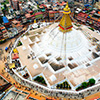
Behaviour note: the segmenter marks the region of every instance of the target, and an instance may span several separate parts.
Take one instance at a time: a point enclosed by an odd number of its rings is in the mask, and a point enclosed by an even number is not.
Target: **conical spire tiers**
[[[68,8],[68,3],[67,1],[66,7],[64,9],[63,13],[66,14],[70,14],[71,12],[69,6]]]
[[[70,20],[70,15],[69,15],[71,12],[69,6],[68,8],[68,3],[67,1],[66,7],[65,7],[63,12],[64,14],[59,24],[59,30],[63,32],[63,33],[71,31],[73,26],[72,25],[71,18]]]

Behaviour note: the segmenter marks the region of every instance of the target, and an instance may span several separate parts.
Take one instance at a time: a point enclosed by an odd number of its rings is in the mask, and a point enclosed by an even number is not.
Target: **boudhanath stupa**
[[[85,33],[81,30],[77,28],[75,28],[70,18],[70,13],[71,13],[68,3],[64,9],[62,18],[60,22],[61,23],[53,23],[53,24],[41,29],[39,33],[37,33],[39,32],[34,30],[33,34],[29,35],[30,36],[25,36],[21,38],[22,46],[16,48],[18,49],[21,63],[23,66],[27,66],[27,68],[31,76],[31,81],[35,77],[41,74],[44,78],[46,81],[48,87],[53,87],[53,88],[60,82],[66,79],[73,88],[72,89],[78,85],[94,76],[99,75],[100,69],[98,66],[95,66],[91,67],[87,67],[93,65],[94,62],[98,63],[98,61],[94,59],[93,52],[96,53],[97,53],[95,44],[93,45]],[[27,59],[27,56],[31,54],[32,58],[33,59]],[[95,73],[93,71],[94,69]],[[98,67],[98,71],[97,68],[97,67]],[[24,51],[23,49],[24,47]]]
[[[77,30],[74,28],[73,27],[70,17],[69,13],[70,14],[71,13],[70,9],[67,4],[66,7],[64,9],[63,14],[64,14],[59,24],[50,29],[47,29],[45,34],[40,37],[40,41],[35,43],[33,48],[36,55],[43,54],[44,52],[44,54],[48,53],[52,55],[50,59],[48,60],[52,62],[53,62],[52,58],[56,58],[60,57],[62,59],[58,62],[57,63],[62,64],[65,66],[72,66],[70,65],[75,66],[73,65],[78,66],[84,64],[91,60],[92,60],[92,55],[90,51],[91,47],[91,45],[87,39],[81,31]],[[39,50],[37,53],[37,49],[39,49]],[[57,62],[54,60],[55,63]]]

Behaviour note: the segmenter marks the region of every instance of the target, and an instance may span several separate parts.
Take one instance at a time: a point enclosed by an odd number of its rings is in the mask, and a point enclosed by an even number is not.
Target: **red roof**
[[[34,11],[28,11],[28,13],[32,13]]]
[[[100,11],[98,11],[98,14],[100,14]]]
[[[58,11],[49,11],[49,13],[56,13]]]
[[[34,15],[36,14],[32,15],[30,16],[32,17],[36,16]]]
[[[8,30],[4,30],[3,32],[2,30],[2,33],[6,33],[7,31]]]
[[[83,13],[81,12],[79,13],[77,18],[82,20],[86,20],[88,16],[86,13]]]
[[[30,13],[26,14],[25,15],[26,18],[30,18],[32,16],[29,14]]]
[[[62,6],[66,4],[67,3],[63,1],[62,3],[57,2],[58,5]]]
[[[4,27],[0,27],[1,30],[6,28]]]
[[[36,15],[44,14],[42,12],[38,12],[33,15],[37,16]]]
[[[38,7],[43,8],[45,7],[41,5]]]
[[[7,22],[9,23],[5,23],[5,25],[9,25],[11,23]]]

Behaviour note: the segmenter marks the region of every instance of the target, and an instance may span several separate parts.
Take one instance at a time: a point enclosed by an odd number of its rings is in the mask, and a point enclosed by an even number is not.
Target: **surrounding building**
[[[9,38],[8,33],[5,27],[1,25],[0,28],[0,43],[4,43],[2,42],[7,41],[5,40]]]
[[[75,1],[86,4],[92,4],[92,5],[97,2],[99,2],[99,0],[73,0]]]
[[[17,10],[21,9],[19,7],[19,0],[9,0],[10,3],[13,8],[13,9]]]

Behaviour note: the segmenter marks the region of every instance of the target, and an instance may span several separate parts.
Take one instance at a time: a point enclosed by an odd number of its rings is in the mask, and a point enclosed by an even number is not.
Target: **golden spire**
[[[66,7],[64,9],[63,13],[66,14],[70,14],[71,13],[70,9],[68,5],[68,3],[67,1]]]
[[[65,33],[66,32],[73,30],[72,29],[72,23],[69,15],[71,12],[69,6],[68,8],[68,3],[67,1],[66,7],[64,9],[63,14],[64,14],[59,24],[59,30]]]

